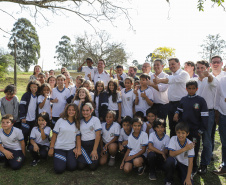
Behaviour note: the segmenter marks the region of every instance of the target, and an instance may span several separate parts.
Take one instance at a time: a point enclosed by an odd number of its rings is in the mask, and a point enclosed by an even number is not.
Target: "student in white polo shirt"
[[[165,179],[167,185],[168,184],[173,183],[173,178],[176,167],[179,169],[179,177],[181,180],[181,184],[187,184],[189,185],[193,184],[191,177],[193,165],[193,159],[195,155],[194,148],[195,144],[188,139],[186,138],[189,134],[189,128],[188,124],[181,122],[176,125],[175,129],[176,133],[176,136],[171,137],[168,147],[170,157],[167,158],[165,166],[166,171],[166,175]]]
[[[13,170],[17,170],[21,168],[22,165],[25,158],[25,147],[24,138],[23,134],[21,130],[15,127],[13,127],[13,116],[9,114],[7,114],[2,117],[1,121],[0,138],[0,160],[2,157],[5,161],[5,165],[8,166],[10,166]]]
[[[133,84],[133,80],[134,81],[132,77],[127,77],[127,79],[126,77],[124,81],[125,89],[124,87],[121,91],[121,95],[122,103],[121,102],[122,111],[121,116],[123,117],[128,116],[133,117],[133,110],[134,102],[136,97],[134,93],[134,90],[132,88]]]
[[[148,144],[148,136],[146,132],[142,131],[141,132],[142,125],[142,121],[138,118],[134,118],[132,122],[132,124],[133,132],[129,135],[128,139],[128,143],[127,148],[128,146],[127,152],[126,152],[122,162],[120,168],[124,170],[124,172],[128,173],[132,171],[133,167],[138,168],[138,175],[142,175],[144,172],[146,165],[145,166],[146,152],[146,148]]]
[[[35,127],[33,127],[33,128],[30,135],[30,144],[28,148],[31,154],[33,159],[32,158],[31,166],[36,166],[37,164],[40,160],[40,158],[43,159],[47,159],[49,147],[50,143],[49,144],[50,138],[50,133],[51,129],[48,125],[50,124],[49,115],[47,112],[41,112],[37,117],[37,122]]]
[[[114,166],[115,164],[115,155],[117,154],[118,150],[118,140],[120,132],[120,125],[116,122],[114,122],[116,115],[115,111],[108,111],[107,115],[106,116],[106,122],[104,123],[102,123],[102,135],[101,148],[101,152],[100,165],[102,165],[106,164],[109,156],[110,154],[110,160],[109,158],[108,166]]]
[[[85,62],[80,66],[78,67],[77,71],[80,72],[85,72],[85,77],[83,77],[87,80],[93,81],[95,73],[96,73],[97,69],[97,67],[93,67],[93,60],[91,58],[87,58]],[[87,66],[84,66],[84,65],[86,62]]]
[[[67,99],[70,95],[70,91],[69,89],[64,87],[64,83],[66,78],[64,75],[60,74],[61,75],[58,75],[56,79],[57,81],[57,87],[56,87],[52,90],[51,99],[51,103],[53,103],[52,112],[52,128],[53,128],[56,122],[60,117],[60,115],[64,110],[65,106],[67,103]]]
[[[148,160],[149,170],[149,179],[152,180],[156,180],[156,168],[164,170],[164,168],[165,162],[168,156],[168,145],[170,140],[169,136],[165,134],[166,123],[164,119],[158,119],[158,118],[154,121],[153,126],[155,132],[150,134],[149,136],[148,153],[148,157],[147,155]]]
[[[136,112],[141,111],[145,114],[143,115],[146,116],[146,110],[152,106],[153,106],[153,92],[151,88],[149,87],[148,86],[148,81],[150,80],[150,76],[149,75],[144,73],[140,77],[140,87],[139,89],[135,88],[134,92],[136,96],[135,103],[135,110]]]
[[[45,83],[41,85],[40,91],[40,95],[38,96],[38,100],[39,114],[43,112],[47,112],[48,113],[50,118],[51,118],[51,107],[50,100],[51,88],[49,84],[47,83]]]
[[[110,80],[111,79],[109,74],[104,70],[105,65],[105,61],[102,59],[101,58],[98,62],[97,71],[94,76],[94,85],[95,85],[97,81],[102,81],[104,82],[104,86],[107,87],[108,83]]]
[[[81,171],[82,170],[88,165],[89,169],[93,171],[97,169],[99,162],[100,154],[101,148],[100,150],[100,145],[101,133],[102,127],[100,121],[97,117],[93,116],[92,117],[93,107],[91,103],[87,103],[82,106],[82,114],[83,118],[80,122],[81,141],[82,151],[81,149],[82,155],[79,156],[78,161],[78,167]]]
[[[155,79],[153,79],[153,82],[157,84],[163,83],[164,84],[169,84],[168,91],[168,97],[169,101],[168,114],[169,123],[170,131],[170,137],[176,135],[175,131],[175,127],[177,123],[178,122],[173,121],[173,117],[179,105],[181,98],[187,95],[186,86],[186,82],[190,80],[190,77],[188,73],[180,68],[180,62],[178,58],[172,58],[168,60],[169,62],[169,67],[172,73],[172,74],[165,78],[160,78],[156,76],[155,75]]]
[[[77,113],[79,113],[77,105],[73,104],[68,104],[65,109],[61,117],[56,123],[53,130],[53,134],[51,140],[50,148],[48,154],[50,157],[54,156],[54,169],[56,173],[63,173],[66,169],[70,171],[74,171],[76,169],[77,165],[77,159],[81,153],[81,137],[79,129],[80,129],[79,114]]]

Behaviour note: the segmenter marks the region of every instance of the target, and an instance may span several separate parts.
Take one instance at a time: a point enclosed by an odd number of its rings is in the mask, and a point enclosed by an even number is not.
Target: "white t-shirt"
[[[107,124],[106,122],[104,123],[102,123],[102,138],[104,143],[106,144],[112,140],[115,136],[119,136],[120,134],[120,128],[121,128],[119,124],[117,122],[113,122],[111,126],[110,125],[109,129],[106,128]]]
[[[33,94],[31,94],[31,98],[28,106],[28,112],[27,110],[26,120],[29,121],[34,121],[36,118],[36,111],[38,100],[37,96],[33,96]]]
[[[134,93],[133,89],[130,90],[126,92],[126,89],[125,88],[121,90],[121,97],[122,101],[121,106],[122,111],[121,116],[123,117],[128,116],[133,117],[133,107],[134,101],[136,97],[136,95]]]
[[[91,74],[91,80],[95,79],[94,78],[94,76],[97,71],[97,67],[94,67],[82,66],[82,70],[80,71],[85,72],[85,77],[83,77],[87,80],[89,80],[88,74],[92,73]]]
[[[39,108],[39,114],[43,112],[47,112],[48,113],[50,118],[51,118],[51,110],[50,97],[47,97],[47,98],[44,105],[42,109]],[[42,103],[45,98],[43,95],[39,95],[41,96],[38,96],[38,104]]]
[[[182,146],[179,141],[177,136],[175,136],[171,137],[168,147],[168,150],[175,151],[179,150],[185,147],[188,142],[188,144],[193,143],[188,139],[186,138],[184,145]],[[195,157],[194,148],[193,149],[186,151],[180,154],[175,157],[179,162],[187,166],[188,166],[188,158]]]
[[[131,133],[128,135],[126,133],[124,129],[122,127],[120,131],[120,135],[118,141],[119,142],[129,141],[128,140],[128,138]],[[132,130],[131,131],[132,133]]]
[[[161,151],[164,151],[164,149],[168,149],[168,145],[169,145],[170,138],[169,136],[164,134],[164,136],[160,139],[156,132],[152,133],[149,135],[149,143],[152,143],[155,148]]]
[[[222,115],[226,115],[226,76],[222,77],[219,81],[219,86],[217,90],[216,99],[216,108]]]
[[[24,140],[24,136],[23,135],[22,130],[15,127],[12,127],[11,132],[8,134],[7,135],[1,127],[0,132],[0,145],[1,143],[3,147],[6,148],[13,150],[22,150],[21,146],[20,141]]]
[[[129,156],[135,155],[136,154],[141,151],[143,146],[148,146],[148,136],[146,132],[141,131],[138,137],[136,138],[133,134],[133,133],[130,134],[128,138],[128,144],[127,146],[130,150]]]
[[[116,102],[113,102],[112,97],[112,95],[108,97],[108,110],[118,110],[118,103],[121,103],[122,102],[120,93],[118,91],[117,96]]]
[[[44,128],[44,132],[46,136],[46,139],[44,140],[42,140],[41,134],[41,130],[37,127],[33,127],[33,128],[30,135],[30,139],[32,139],[36,142],[35,143],[42,145],[49,146],[50,144],[49,139],[51,128],[47,126]]]
[[[80,133],[80,132],[73,121],[73,123],[71,123],[67,120],[60,118],[56,123],[54,127],[53,132],[57,134],[57,137],[54,148],[56,149],[69,150],[74,149],[76,146],[76,136],[81,134]]]
[[[145,114],[143,115],[146,116],[146,110],[152,106],[150,106],[148,105],[145,99],[141,97],[141,93],[144,93],[145,92],[147,97],[149,97],[147,98],[154,102],[153,97],[153,93],[152,89],[148,87],[148,88],[142,91],[141,90],[140,88],[137,92],[138,92],[139,101],[138,105],[135,105],[135,110],[136,112],[141,111]]]
[[[97,81],[103,81],[104,83],[105,88],[108,84],[108,83],[110,80],[111,79],[109,74],[104,71],[100,74],[98,71],[97,71],[94,76],[94,85],[95,85]]]
[[[64,110],[66,103],[67,105],[66,99],[70,96],[70,92],[69,89],[65,88],[61,91],[58,90],[58,87],[57,87],[52,90],[51,100],[55,99],[56,97],[58,100],[58,102],[57,103],[53,103],[52,112],[52,117],[60,117],[60,115]]]
[[[102,129],[102,128],[99,118],[98,118],[94,116],[93,116],[86,122],[83,118],[80,122],[81,139],[82,141],[86,141],[95,140],[96,136],[96,131],[101,131]]]

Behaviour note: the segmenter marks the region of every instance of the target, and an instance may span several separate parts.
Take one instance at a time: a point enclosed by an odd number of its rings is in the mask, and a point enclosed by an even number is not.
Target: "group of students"
[[[159,112],[154,105],[153,90],[149,87],[150,77],[148,74],[141,74],[138,81],[134,82],[133,78],[120,74],[115,75],[115,79],[110,79],[105,87],[104,81],[97,81],[92,89],[93,84],[90,73],[85,74],[90,80],[83,79],[81,75],[77,76],[74,84],[69,72],[65,70],[59,76],[49,76],[47,80],[45,74],[36,69],[36,65],[33,76],[27,86],[26,92],[22,97],[20,103],[16,95],[16,89],[14,85],[8,85],[4,90],[5,96],[1,100],[1,111],[2,117],[0,133],[0,158],[13,169],[20,169],[25,158],[25,148],[26,146],[33,158],[31,165],[34,166],[42,159],[46,160],[48,156],[54,156],[54,169],[56,173],[63,173],[66,169],[72,171],[76,169],[83,169],[87,167],[91,170],[96,170],[99,164],[103,165],[107,163],[110,167],[115,165],[115,158],[119,151],[124,157],[119,168],[127,173],[136,168],[139,175],[143,175],[146,165],[149,169],[149,180],[156,180],[156,170],[160,169],[165,172],[165,184],[172,184],[175,169],[179,169],[182,184],[193,184],[193,165],[197,165],[197,158],[200,145],[200,136],[204,132],[208,119],[208,110],[206,102],[202,97],[195,95],[198,88],[198,83],[193,80],[187,82],[186,87],[188,95],[181,100],[173,119],[179,122],[175,127],[175,135],[170,138],[166,133],[166,116],[162,119],[158,117]],[[192,123],[186,123],[179,120],[193,119]],[[119,73],[122,73],[123,66],[117,66]],[[198,132],[192,131],[189,127],[193,126]],[[52,136],[50,139],[51,131],[52,129]]]

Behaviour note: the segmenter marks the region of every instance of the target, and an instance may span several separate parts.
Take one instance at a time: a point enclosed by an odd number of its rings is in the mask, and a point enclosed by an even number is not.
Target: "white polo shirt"
[[[167,78],[169,79],[168,85],[169,83],[168,93],[168,97],[169,101],[180,101],[182,97],[186,96],[187,95],[186,86],[186,82],[190,80],[190,78],[189,74],[185,71],[181,69],[178,69],[176,72],[171,75],[170,74]]]
[[[219,81],[222,77],[226,76],[226,72],[225,71],[221,71],[221,73],[220,74],[216,76],[212,73],[210,74],[215,77],[217,77],[215,78]]]
[[[50,146],[49,138],[51,129],[51,128],[47,126],[44,128],[44,132],[46,136],[46,139],[44,140],[42,140],[41,134],[41,130],[37,127],[33,127],[33,128],[30,135],[30,139],[33,139],[35,142],[36,143],[41,145]]]
[[[119,142],[128,141],[128,139],[129,135],[133,132],[131,129],[131,133],[127,135],[124,129],[122,127],[120,131],[120,135],[118,141]]]
[[[95,79],[94,78],[94,76],[97,71],[97,67],[92,67],[94,66],[90,67],[86,66],[82,66],[82,70],[81,71],[85,73],[85,77],[83,77],[87,80],[89,80],[89,79],[88,75],[91,73],[91,80]]]
[[[66,104],[67,104],[66,100],[70,95],[70,90],[64,87],[65,88],[61,91],[58,90],[58,87],[57,87],[52,90],[51,100],[55,99],[56,97],[58,100],[58,102],[57,103],[53,103],[52,112],[52,117],[60,117],[60,115],[64,110]]]
[[[169,141],[170,141],[170,137],[168,135],[164,134],[164,136],[160,139],[156,132],[152,133],[149,135],[149,143],[152,143],[155,148],[161,151],[164,151],[164,149],[168,149]]]
[[[36,96],[33,96],[33,94],[31,94],[30,103],[29,101],[28,109],[26,117],[27,122],[28,121],[34,121],[36,118],[36,110],[38,102],[37,94]]]
[[[100,73],[97,71],[94,76],[94,85],[95,85],[97,81],[103,81],[104,83],[105,88],[108,84],[108,83],[110,80],[111,79],[109,74],[105,71],[104,71],[101,73]]]
[[[177,137],[178,136],[172,136],[169,143],[168,148],[168,150],[176,151],[181,149],[185,147],[188,142],[188,144],[193,143],[188,139],[186,138],[184,145],[182,146],[179,141]],[[188,158],[195,157],[194,148],[193,149],[186,151],[174,157],[179,161],[179,162],[187,166],[188,166],[189,160],[188,162]]]
[[[158,92],[156,89],[152,88],[153,93],[154,103],[161,104],[165,104],[169,103],[168,94],[168,90],[169,84],[165,84],[161,83],[157,85],[159,90]],[[162,72],[158,75],[156,76],[159,78],[167,78],[169,75],[164,72]],[[154,73],[151,77],[151,78],[152,83],[154,78],[155,80],[155,78],[154,74],[155,75]]]
[[[128,144],[127,146],[130,150],[129,156],[135,155],[136,154],[141,151],[143,146],[147,146],[148,144],[148,136],[146,132],[141,131],[138,137],[135,137],[132,132],[131,134],[130,134],[128,138]]]
[[[23,135],[22,130],[15,127],[12,127],[10,133],[8,134],[7,135],[1,127],[0,132],[0,144],[2,144],[4,148],[7,148],[13,150],[22,150],[21,146],[20,141],[24,140],[24,136]]]
[[[38,108],[39,110],[39,114],[43,112],[47,112],[48,113],[50,118],[51,118],[51,110],[50,97],[48,96],[42,109]],[[42,95],[41,95],[39,96],[38,97],[38,105],[43,102],[43,100],[46,98]]]
[[[71,123],[67,120],[60,118],[56,123],[54,127],[53,132],[57,134],[57,138],[54,147],[55,149],[70,150],[75,148],[76,146],[76,136],[79,135],[80,135],[80,131],[78,129],[75,124],[75,122]]]
[[[122,102],[120,93],[118,91],[117,96],[116,102],[113,102],[112,97],[112,95],[108,97],[108,110],[118,110],[118,103],[121,103]]]
[[[82,141],[86,141],[95,140],[96,136],[96,131],[101,131],[102,129],[102,128],[99,118],[98,118],[94,116],[93,116],[86,122],[83,118],[80,122],[81,139]]]
[[[141,93],[144,93],[145,92],[147,97],[149,97],[147,98],[154,102],[153,97],[153,93],[152,89],[148,87],[148,88],[142,91],[141,90],[140,88],[138,91],[139,102],[138,105],[135,105],[135,110],[136,112],[141,111],[145,114],[143,115],[146,116],[146,110],[152,106],[150,106],[148,105],[145,99],[141,97]]]
[[[226,76],[222,77],[219,81],[219,86],[217,90],[216,97],[216,108],[222,115],[226,115]]]
[[[101,124],[102,126],[102,138],[104,143],[106,144],[112,140],[115,136],[119,137],[120,133],[120,129],[121,129],[120,125],[116,122],[113,122],[109,128],[107,130],[107,123],[105,122]]]
[[[121,107],[122,111],[121,116],[123,117],[128,116],[133,117],[133,107],[134,101],[136,97],[135,93],[134,95],[134,90],[132,89],[126,92],[126,90],[124,87],[121,91],[121,96],[122,102]]]

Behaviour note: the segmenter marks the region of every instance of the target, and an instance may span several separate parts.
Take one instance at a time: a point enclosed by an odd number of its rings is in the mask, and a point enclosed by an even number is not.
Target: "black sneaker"
[[[138,175],[143,175],[144,172],[146,168],[145,164],[144,166],[140,167],[138,167]]]
[[[207,172],[207,166],[205,165],[200,165],[199,169],[198,170],[198,174],[203,175],[205,175]]]
[[[31,166],[36,166],[37,164],[40,160],[38,160],[34,159],[31,163]]]
[[[157,180],[155,173],[149,173],[149,180]]]

